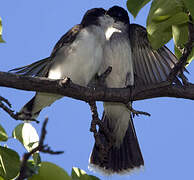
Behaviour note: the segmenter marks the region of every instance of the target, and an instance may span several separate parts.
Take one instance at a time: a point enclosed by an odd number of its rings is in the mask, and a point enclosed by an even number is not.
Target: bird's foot
[[[131,112],[133,117],[135,117],[135,115],[137,116],[141,115],[150,116],[152,115],[148,113],[143,111],[139,111],[134,109],[133,110],[132,103],[130,102],[126,105],[127,107]]]
[[[105,81],[108,76],[111,72],[112,71],[112,67],[110,66],[109,66],[104,73],[103,73],[97,77],[97,82],[98,86],[102,86],[101,87],[105,86]]]

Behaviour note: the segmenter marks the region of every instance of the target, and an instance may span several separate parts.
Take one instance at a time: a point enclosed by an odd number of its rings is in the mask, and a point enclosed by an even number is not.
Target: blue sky
[[[40,133],[40,128],[45,117],[49,117],[49,122],[47,127],[48,133],[45,141],[51,146],[53,150],[63,150],[65,154],[59,155],[48,155],[42,154],[42,160],[46,161],[50,161],[62,167],[70,173],[72,167],[76,166],[84,170],[88,173],[98,176],[102,179],[121,180],[129,179],[134,180],[146,180],[144,179],[155,180],[174,179],[178,180],[194,178],[193,170],[194,154],[194,102],[189,100],[170,98],[160,98],[134,102],[134,108],[151,113],[151,117],[140,116],[134,119],[138,138],[144,158],[145,164],[144,170],[127,176],[117,176],[105,177],[97,173],[94,173],[88,170],[88,159],[94,143],[93,135],[89,131],[91,116],[88,105],[84,102],[71,99],[65,97],[42,111],[39,117],[40,124],[33,124]],[[49,56],[55,44],[63,34],[76,24],[80,23],[83,15],[89,8],[98,7],[109,8],[114,5],[118,5],[126,8],[126,1],[104,0],[105,1],[89,0],[84,0],[80,1],[74,0],[69,1],[59,0],[19,0],[15,1],[7,0],[1,2],[1,9],[0,13],[3,23],[3,37],[6,42],[5,44],[0,44],[0,71],[7,71],[13,68],[28,64]],[[13,106],[13,109],[19,111],[22,106],[32,97],[34,93],[0,87],[0,95],[9,99]],[[0,122],[6,129],[10,136],[13,128],[20,123],[13,120],[4,112],[0,109]],[[145,26],[149,5],[141,10],[136,20],[130,15],[131,22],[137,23]],[[25,150],[19,143],[14,140],[10,139],[8,146],[11,148],[17,148],[21,156]],[[194,66],[192,63],[188,68],[191,74],[187,76],[192,83],[194,80]],[[101,103],[98,103],[100,114],[103,111]],[[168,46],[173,52],[173,45],[169,42]]]

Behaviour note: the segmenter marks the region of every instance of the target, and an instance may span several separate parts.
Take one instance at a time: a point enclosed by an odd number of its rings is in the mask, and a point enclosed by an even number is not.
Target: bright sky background
[[[170,98],[160,98],[149,100],[139,101],[134,103],[136,109],[145,111],[151,113],[151,117],[140,116],[135,118],[135,125],[145,164],[144,170],[135,173],[129,176],[117,176],[105,177],[97,173],[94,173],[88,170],[88,159],[94,143],[93,135],[89,131],[91,116],[88,105],[84,102],[79,101],[68,98],[64,98],[54,103],[51,107],[43,110],[39,116],[40,124],[33,123],[40,134],[40,128],[45,117],[49,117],[49,122],[47,128],[48,131],[46,141],[53,150],[63,150],[65,154],[59,155],[48,155],[42,154],[42,161],[50,161],[62,167],[70,173],[73,166],[76,166],[86,171],[87,173],[95,175],[102,179],[121,180],[129,179],[134,180],[155,180],[174,179],[178,180],[194,178],[193,168],[194,156],[194,102],[189,100]],[[61,0],[7,0],[1,2],[1,9],[0,14],[3,24],[3,37],[6,42],[5,44],[0,44],[0,71],[7,71],[13,68],[23,66],[49,56],[55,44],[63,34],[67,32],[71,27],[80,22],[84,14],[88,9],[96,7],[110,8],[114,5],[118,5],[126,8],[126,1],[104,0],[84,0],[80,1],[76,0],[67,1]],[[22,106],[32,97],[34,93],[25,91],[5,88],[0,87],[0,95],[9,99],[13,106],[14,110],[19,111]],[[0,110],[0,122],[6,129],[10,136],[13,128],[19,123],[10,118],[8,114]],[[130,14],[131,22],[140,24],[145,26],[149,5],[141,11],[135,20]],[[9,148],[17,148],[21,156],[26,150],[15,140],[9,139]],[[190,72],[189,78],[192,83],[194,80],[194,63],[187,68]],[[99,102],[99,112],[102,113],[102,106]],[[168,47],[173,50],[172,42]]]

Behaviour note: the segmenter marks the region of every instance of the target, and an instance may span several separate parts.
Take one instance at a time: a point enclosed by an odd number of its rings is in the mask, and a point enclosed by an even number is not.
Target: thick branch
[[[159,97],[172,97],[189,99],[194,100],[194,84],[190,84],[186,86],[173,85],[168,82],[164,82],[159,84],[141,88],[142,87],[137,87],[133,89],[132,94],[130,93],[130,89],[126,88],[106,88],[102,87],[96,88],[88,88],[77,85],[71,82],[69,79],[65,81],[63,80],[52,80],[47,78],[27,77],[4,72],[0,72],[0,86],[13,88],[30,91],[35,91],[51,93],[59,94],[65,96],[85,101],[98,101],[121,102],[126,103],[130,100],[134,101]]]

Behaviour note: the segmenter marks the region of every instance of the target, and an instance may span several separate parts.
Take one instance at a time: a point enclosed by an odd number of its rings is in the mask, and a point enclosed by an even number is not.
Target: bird
[[[113,6],[105,13],[108,15],[114,20],[105,33],[107,41],[104,46],[103,57],[103,61],[99,73],[100,74],[111,65],[112,70],[105,80],[106,87],[111,88],[122,88],[138,86],[142,87],[166,81],[172,69],[178,61],[172,52],[165,46],[162,47],[157,50],[153,49],[148,39],[146,28],[137,24],[130,24],[128,13],[124,8],[117,6]],[[113,137],[112,147],[104,154],[95,142],[89,161],[89,168],[93,170],[98,170],[106,174],[121,174],[131,172],[144,166],[144,161],[138,141],[130,110],[126,106],[125,104],[113,102],[103,102],[104,110],[102,118],[103,125],[107,128]],[[99,128],[98,134],[104,147],[106,148],[108,141],[105,133]]]
[[[63,35],[60,39],[56,44],[50,56],[46,58],[33,63],[29,65],[14,69],[10,70],[10,72],[28,76],[33,76],[46,77],[52,79],[62,79],[66,77],[70,78],[73,83],[83,86],[87,86],[92,79],[98,71],[100,67],[102,61],[103,49],[103,45],[106,40],[105,35],[105,31],[109,25],[109,16],[105,15],[106,11],[102,8],[94,8],[87,11],[84,16],[80,24],[76,25]],[[47,106],[49,106],[58,99],[62,98],[63,96],[55,94],[36,92],[35,96],[19,111],[19,118],[36,119],[41,111],[43,109]]]

